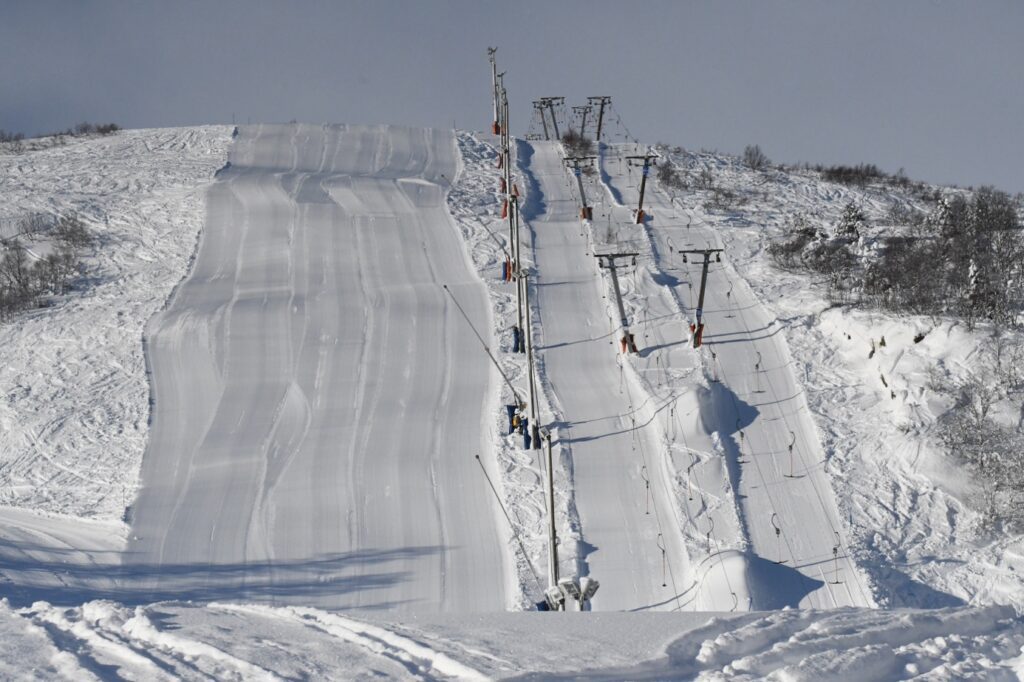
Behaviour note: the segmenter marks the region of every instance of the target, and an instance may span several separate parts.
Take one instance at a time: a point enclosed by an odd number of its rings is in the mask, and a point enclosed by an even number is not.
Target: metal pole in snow
[[[521,271],[519,229],[519,216],[518,201],[516,197],[510,195],[509,202],[510,219],[512,227],[513,251],[513,274],[516,278],[517,286],[516,294],[517,300],[517,322],[521,335],[525,333],[522,283],[520,275]],[[523,342],[521,337],[520,345],[521,353],[523,349]]]
[[[554,108],[554,104],[556,100],[561,98],[547,98],[547,105],[551,112],[552,122],[555,134],[555,139],[560,141],[561,137],[558,127],[556,116]]]
[[[580,217],[590,219],[590,214],[585,194],[584,187],[582,180],[582,173],[581,162],[588,161],[592,161],[598,157],[594,156],[586,156],[584,157],[566,157],[564,161],[567,165],[572,164],[573,171],[577,182],[582,212]]]
[[[720,253],[723,249],[705,249],[703,250],[685,250],[677,252],[683,254],[684,262],[686,262],[686,254],[695,254],[704,256],[702,267],[702,273],[697,306],[696,309],[696,324],[693,336],[693,347],[697,349],[702,343],[703,325],[702,321],[703,307],[706,289],[707,280],[711,254],[716,253]]]
[[[545,112],[546,104],[541,100],[533,101],[534,108],[541,114],[541,120],[544,132],[544,138],[546,142],[550,139]]]
[[[580,132],[579,133],[581,137],[585,137],[587,115],[591,108],[589,104],[582,106],[572,106],[573,111],[581,116]]]
[[[528,274],[524,270],[520,276],[523,282],[525,317],[525,327],[523,331],[525,337],[528,367],[528,376],[531,418],[531,444],[534,449],[539,449],[539,409],[536,398],[535,369],[532,336],[532,326],[528,292]]]
[[[546,460],[547,478],[547,498],[548,528],[548,545],[549,563],[548,567],[549,587],[556,587],[559,579],[558,570],[557,537],[556,532],[554,504],[553,465],[551,432],[545,430],[544,434],[547,444],[547,456]]]
[[[626,351],[632,350],[635,346],[630,332],[622,298],[617,274],[616,261],[617,258],[636,257],[638,253],[621,253],[617,254],[595,254],[600,267],[604,267],[610,270],[611,277],[617,305],[620,316],[620,322],[623,333],[623,340],[626,344]]]
[[[625,157],[631,166],[633,161],[642,161],[642,175],[640,187],[636,224],[642,224],[643,220],[643,205],[646,183],[652,161],[658,157],[652,154],[644,154],[646,155],[629,156]]]
[[[503,135],[504,167],[507,185],[506,189],[511,194],[512,181],[511,170],[510,135],[508,127],[509,117],[509,106],[507,96],[507,92],[503,89],[502,93],[503,99]]]
[[[624,332],[628,334],[628,323],[621,295],[620,287],[614,258],[609,258],[608,263],[608,267],[610,270],[612,282],[620,316],[620,323]]]
[[[496,67],[495,55],[497,48],[487,48],[492,70],[492,89],[493,111],[493,121],[494,133],[500,133],[501,129],[499,123],[497,74]]]

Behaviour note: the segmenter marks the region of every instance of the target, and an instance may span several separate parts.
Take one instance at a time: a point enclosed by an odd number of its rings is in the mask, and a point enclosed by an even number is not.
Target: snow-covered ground
[[[771,313],[768,331],[781,333],[790,349],[791,363],[827,456],[826,468],[851,540],[850,548],[859,567],[867,573],[875,599],[880,605],[925,607],[996,603],[1024,606],[1024,544],[1018,536],[983,531],[971,499],[976,490],[955,458],[937,443],[935,421],[951,405],[955,383],[982,371],[991,360],[982,351],[992,331],[983,324],[972,331],[956,320],[832,307],[819,277],[783,271],[773,265],[766,250],[770,241],[781,238],[796,215],[824,232],[831,232],[849,201],[867,214],[866,238],[875,238],[901,229],[892,223],[890,209],[898,204],[926,212],[933,208],[916,193],[878,183],[860,188],[824,181],[816,171],[770,169],[755,173],[730,156],[660,148],[667,160],[690,173],[691,179],[706,169],[717,187],[734,192],[741,200],[730,210],[708,210],[711,190],[669,191],[693,228],[713,230],[727,250],[730,264]],[[708,335],[713,337],[721,322],[709,312]],[[1004,408],[1019,418],[1020,402]],[[1024,343],[1018,335],[1009,342]]]
[[[651,180],[645,204],[653,218],[644,228],[630,224],[640,174],[619,159],[647,148],[613,144],[586,185],[595,220],[579,222],[577,189],[554,143],[518,144],[515,178],[524,197],[524,254],[537,276],[532,291],[542,419],[555,439],[556,519],[562,573],[588,573],[602,582],[594,610],[647,609],[697,613],[507,614],[539,600],[546,559],[542,458],[506,432],[507,389],[441,285],[447,283],[517,389],[526,393],[526,359],[510,352],[516,300],[499,275],[507,245],[491,136],[391,128],[267,126],[243,130],[226,169],[231,128],[130,131],[0,159],[0,217],[76,211],[101,239],[88,260],[88,281],[50,307],[0,325],[0,389],[0,590],[0,676],[18,678],[276,678],[584,676],[601,679],[907,679],[1014,679],[1021,673],[1024,548],[1015,537],[985,535],[968,503],[972,490],[934,441],[934,421],[950,401],[933,383],[956,381],[978,370],[983,333],[954,323],[830,308],[813,278],[775,269],[765,251],[795,213],[827,227],[853,199],[881,230],[897,190],[835,186],[809,171],[749,171],[727,156],[663,150],[665,157],[747,200],[729,212],[711,209],[709,191],[668,192]],[[623,357],[610,281],[593,256],[617,250],[639,253],[620,273],[627,313],[641,353]],[[687,334],[701,269],[678,250],[719,246],[727,251],[710,269],[704,350],[692,350]],[[145,327],[154,377],[154,431],[142,339]],[[145,488],[123,524],[141,468]],[[480,463],[509,514],[496,506]],[[224,603],[149,602],[163,597]],[[365,609],[338,614],[310,607]]]
[[[687,613],[576,613],[554,614],[502,613],[470,616],[430,615],[381,620],[379,616],[338,614],[310,608],[218,603],[203,605],[169,602],[131,608],[107,601],[93,601],[70,609],[39,602],[20,610],[0,601],[0,676],[18,680],[89,679],[201,680],[363,679],[494,679],[809,680],[985,679],[1016,680],[1024,671],[1024,626],[1009,607],[964,607],[935,610],[794,610],[739,614]]]
[[[161,307],[187,270],[203,222],[204,190],[226,158],[231,127],[213,127],[125,131],[106,137],[71,139],[68,144],[21,154],[0,154],[0,219],[13,220],[32,213],[80,216],[98,241],[86,260],[86,272],[70,294],[56,301],[53,307],[23,313],[13,322],[0,324],[0,392],[0,504],[77,517],[119,520],[136,491],[140,463],[148,435],[149,389],[142,343],[144,325]]]

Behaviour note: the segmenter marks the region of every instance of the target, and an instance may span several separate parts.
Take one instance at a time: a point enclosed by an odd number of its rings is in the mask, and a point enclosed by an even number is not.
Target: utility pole
[[[520,255],[519,232],[520,226],[519,215],[518,198],[513,194],[508,197],[511,258],[509,277],[516,281],[517,323],[514,330],[515,342],[513,352],[526,353],[525,342],[524,297],[522,289]]]
[[[505,118],[505,104],[506,92],[503,83],[503,77],[505,72],[496,73],[497,90],[496,105],[498,128],[498,132],[503,142],[505,137],[507,129]]]
[[[582,181],[582,173],[581,162],[592,161],[598,157],[594,156],[582,156],[580,157],[567,157],[563,160],[567,166],[571,165],[577,182],[581,205],[581,209],[580,218],[586,220],[592,220],[592,207],[588,206]]]
[[[591,110],[591,106],[589,105],[577,106],[572,107],[573,112],[581,117],[580,132],[580,136],[585,137],[587,117],[588,114]]]
[[[643,209],[643,205],[646,183],[650,168],[655,159],[659,158],[657,155],[649,153],[644,155],[630,156],[625,157],[629,166],[639,165],[642,161],[642,175],[639,194],[639,201],[638,208],[636,212],[636,224],[643,224],[645,216]]]
[[[564,97],[541,97],[540,102],[550,110],[551,114],[553,128],[556,140],[562,139],[558,128],[557,119],[554,108],[556,103],[560,105],[564,104]]]
[[[611,101],[611,96],[595,96],[587,98],[590,105],[598,104],[598,117],[596,135],[596,142],[599,144],[601,140],[603,118],[606,105],[610,105]]]
[[[499,121],[499,94],[497,78],[496,62],[495,55],[497,48],[488,47],[488,55],[491,66],[492,74],[493,119],[492,132],[497,135],[501,133],[501,127]]]
[[[691,331],[693,335],[693,347],[698,349],[702,344],[702,337],[704,326],[702,319],[704,301],[709,267],[711,255],[715,254],[716,262],[720,262],[722,249],[706,249],[702,250],[689,250],[679,251],[683,256],[683,263],[688,262],[687,258],[687,254],[703,255],[701,282],[699,292],[698,302],[696,310],[696,324],[691,325]]]
[[[544,141],[549,141],[550,137],[547,125],[545,110],[547,106],[546,102],[543,100],[534,100],[532,103],[536,111],[539,111],[544,132]]]
[[[537,392],[535,374],[534,352],[531,332],[532,326],[529,302],[529,272],[525,269],[519,271],[519,278],[522,284],[525,321],[525,326],[524,330],[527,358],[530,407],[530,425],[531,445],[532,449],[540,449],[539,416],[539,407],[537,403]]]
[[[557,589],[559,579],[558,566],[557,539],[555,519],[553,475],[552,436],[547,428],[541,430],[541,434],[546,442],[546,467],[548,534],[548,590]],[[564,608],[564,603],[560,606]]]
[[[634,353],[638,352],[635,342],[634,335],[630,332],[621,294],[616,265],[616,260],[620,258],[632,258],[635,266],[636,252],[629,253],[595,254],[595,258],[598,258],[599,267],[608,269],[610,272],[617,304],[620,316],[620,322],[623,334],[620,340],[621,349],[623,353],[630,352]]]

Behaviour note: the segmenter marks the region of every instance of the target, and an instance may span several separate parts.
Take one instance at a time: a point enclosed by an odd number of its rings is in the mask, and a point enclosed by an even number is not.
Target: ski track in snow
[[[756,296],[729,267],[728,252],[721,263],[712,260],[703,312],[709,325],[700,354],[703,380],[689,380],[689,394],[681,397],[685,411],[677,404],[659,414],[685,423],[665,425],[667,430],[676,428],[687,451],[714,451],[723,461],[736,515],[735,524],[723,526],[701,518],[704,504],[685,499],[686,515],[697,529],[707,528],[704,542],[692,549],[716,555],[722,571],[707,570],[715,589],[702,588],[703,593],[734,593],[732,608],[777,608],[784,605],[822,608],[873,604],[858,567],[850,559],[828,477],[821,468],[824,459],[818,437],[789,366],[788,352]],[[653,217],[642,226],[630,226],[632,212],[627,208],[638,200],[639,171],[632,171],[619,158],[644,151],[631,145],[608,146],[601,158],[601,187],[591,190],[600,211],[593,230],[600,238],[600,213],[609,218],[611,242],[599,248],[637,251],[648,266],[637,269],[632,297],[645,304],[634,307],[634,316],[663,317],[649,305],[668,286],[688,317],[696,304],[702,257],[694,254],[686,265],[677,251],[720,247],[717,235],[671,204],[671,199],[649,183],[644,210]],[[653,394],[670,401],[677,382],[665,370],[688,364],[677,359],[688,340],[677,332],[674,340],[649,347],[631,365],[649,379],[662,371],[660,382],[648,382]],[[693,603],[696,608],[713,608],[702,597]],[[627,206],[618,204],[614,197],[622,197]],[[728,547],[748,550],[738,554]],[[776,537],[775,524],[783,531]],[[684,320],[674,316],[680,328]]]
[[[1019,535],[975,531],[980,517],[970,501],[977,494],[956,463],[934,439],[935,419],[952,406],[953,395],[934,390],[935,385],[951,386],[980,368],[978,349],[991,330],[984,323],[972,332],[956,320],[830,306],[819,278],[775,268],[766,252],[767,243],[782,238],[796,215],[820,231],[830,233],[848,202],[862,208],[869,221],[856,248],[877,248],[878,239],[905,229],[891,223],[890,206],[909,206],[926,213],[933,207],[914,193],[881,184],[853,187],[827,182],[814,171],[792,169],[752,171],[731,156],[660,147],[664,160],[692,176],[704,170],[712,173],[716,187],[735,193],[737,205],[730,209],[709,209],[710,190],[692,188],[671,199],[668,212],[696,230],[713,230],[728,251],[728,274],[738,287],[744,283],[763,303],[770,331],[790,347],[786,363],[797,378],[798,404],[811,415],[826,459],[823,465],[836,498],[851,550],[878,604],[888,606],[934,607],[968,603],[1024,604],[1024,552]],[[707,334],[712,335],[725,320],[711,315]],[[1019,404],[1005,407],[1019,414]]]
[[[557,144],[527,144],[528,159],[521,148],[520,162],[540,196],[528,197],[523,211],[528,217],[537,267],[536,298],[543,335],[540,350],[544,383],[557,398],[559,409],[559,441],[571,457],[575,508],[578,514],[581,538],[578,561],[582,572],[600,580],[602,587],[593,600],[593,609],[612,610],[679,607],[678,598],[688,566],[675,513],[674,497],[667,483],[640,395],[635,399],[623,382],[618,362],[617,335],[603,315],[602,288],[596,262],[578,218],[578,205],[566,188],[562,148]],[[644,475],[651,481],[649,501]]]

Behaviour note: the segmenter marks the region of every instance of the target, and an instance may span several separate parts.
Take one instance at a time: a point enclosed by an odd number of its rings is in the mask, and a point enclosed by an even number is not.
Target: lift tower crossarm
[[[592,211],[587,202],[582,181],[582,172],[581,163],[595,160],[597,156],[578,156],[576,157],[565,157],[564,162],[567,167],[571,165],[577,182],[581,205],[581,218],[588,220],[592,218]]]
[[[724,249],[702,249],[698,250],[681,250],[677,253],[683,254],[683,261],[687,262],[686,254],[702,255],[703,257],[701,282],[699,292],[698,302],[696,310],[696,323],[693,328],[693,347],[696,348],[702,344],[702,337],[704,326],[702,319],[703,309],[710,259],[712,254],[720,254]],[[720,262],[720,255],[715,258]]]
[[[598,261],[599,267],[608,269],[610,273],[619,313],[623,336],[620,341],[623,351],[638,352],[636,347],[634,338],[629,329],[628,322],[621,294],[616,265],[616,260],[622,258],[630,258],[635,259],[639,254],[635,252],[621,252],[623,253],[595,254]]]
[[[649,153],[642,155],[626,156],[627,163],[632,166],[642,163],[642,174],[639,197],[639,202],[636,217],[636,224],[642,224],[644,220],[643,203],[646,183],[650,167],[659,156],[655,154]]]

